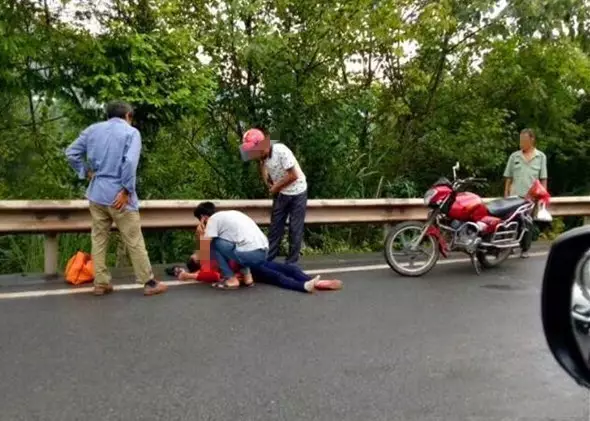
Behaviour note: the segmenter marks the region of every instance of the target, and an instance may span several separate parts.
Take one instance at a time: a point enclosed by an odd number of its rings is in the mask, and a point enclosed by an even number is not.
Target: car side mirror
[[[453,179],[456,180],[457,178],[457,172],[460,168],[460,163],[457,161],[455,165],[452,167],[453,175]]]
[[[544,333],[550,349],[556,360],[567,373],[582,386],[590,389],[590,226],[585,226],[568,231],[559,236],[552,244],[548,256],[543,279],[542,294],[542,318]]]

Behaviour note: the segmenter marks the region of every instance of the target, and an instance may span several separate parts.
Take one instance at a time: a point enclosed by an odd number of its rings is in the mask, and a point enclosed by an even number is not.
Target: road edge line
[[[64,288],[49,290],[43,290],[25,291],[0,293],[0,300],[4,300],[22,298],[35,298],[49,296],[55,296],[86,293],[92,293],[93,287],[81,287],[79,288]],[[377,265],[349,266],[349,267],[332,268],[309,270],[305,272],[311,275],[330,274],[349,273],[365,271],[372,271],[389,269],[388,264],[379,264]],[[114,291],[121,291],[141,289],[144,286],[140,284],[123,284],[114,286]],[[173,287],[183,285],[191,285],[202,283],[198,281],[184,281],[172,280],[170,281],[161,281],[168,286]],[[471,260],[465,257],[460,259],[440,260],[436,265],[446,265],[458,263],[467,263]],[[529,253],[530,257],[540,257],[548,255],[548,251]],[[516,259],[521,258],[518,256],[512,256],[508,259]]]

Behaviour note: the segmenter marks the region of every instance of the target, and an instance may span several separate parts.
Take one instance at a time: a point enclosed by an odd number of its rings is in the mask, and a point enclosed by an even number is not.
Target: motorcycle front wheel
[[[439,256],[439,247],[438,240],[434,237],[430,235],[425,235],[420,243],[413,251],[411,245],[418,240],[425,226],[422,222],[408,221],[399,224],[393,227],[386,237],[385,242],[384,256],[389,266],[397,273],[403,276],[412,277],[418,277],[424,275],[432,269],[438,260]]]

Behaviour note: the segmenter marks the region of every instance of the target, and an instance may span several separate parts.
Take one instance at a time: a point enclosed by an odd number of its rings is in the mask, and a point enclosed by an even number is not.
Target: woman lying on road
[[[308,293],[312,293],[317,290],[339,290],[343,286],[341,280],[321,280],[319,275],[314,277],[305,273],[295,265],[286,264],[274,262],[266,262],[261,265],[251,269],[252,277],[258,282],[270,284],[286,289]],[[220,277],[219,268],[215,261],[211,259],[211,267],[207,270],[202,269],[199,260],[198,253],[194,253],[189,259],[187,263],[187,270],[180,267],[176,267],[168,269],[168,275],[175,276],[180,280],[195,280],[203,282],[216,282]],[[230,264],[235,273],[239,274],[240,267],[237,263],[232,261]],[[243,278],[240,280],[241,286],[250,287],[253,283],[245,284]]]
[[[197,251],[192,255],[190,256],[186,264],[186,269],[180,266],[176,266],[166,269],[166,273],[182,281],[190,281],[195,280],[201,282],[213,284],[221,279],[221,272],[217,263],[215,260],[210,260],[209,268],[202,267],[199,260],[199,252]],[[241,267],[234,261],[229,260],[229,264],[235,275],[243,286],[249,286],[254,285],[249,283],[245,285],[244,277],[240,271]]]

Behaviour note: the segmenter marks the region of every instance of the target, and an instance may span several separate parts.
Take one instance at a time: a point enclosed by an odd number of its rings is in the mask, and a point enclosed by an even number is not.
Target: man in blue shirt
[[[136,173],[141,151],[141,137],[139,131],[131,125],[134,110],[129,104],[122,102],[111,102],[106,106],[107,121],[94,124],[85,129],[75,141],[66,150],[67,159],[80,179],[89,179],[89,184],[86,194],[92,219],[92,253],[95,270],[94,295],[103,295],[112,292],[111,276],[106,264],[109,236],[113,221],[117,227],[129,255],[137,281],[144,284],[144,295],[153,295],[165,292],[166,285],[155,280],[142,234],[136,189]]]

